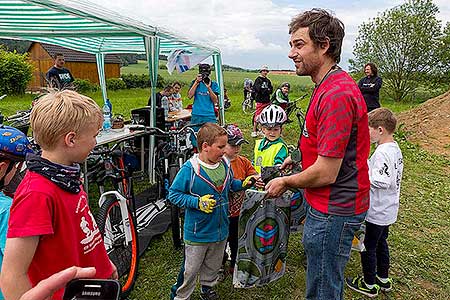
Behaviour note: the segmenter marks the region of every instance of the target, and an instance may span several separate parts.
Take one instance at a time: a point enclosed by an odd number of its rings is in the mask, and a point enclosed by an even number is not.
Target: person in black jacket
[[[267,65],[263,65],[260,70],[260,75],[256,78],[253,86],[253,90],[255,95],[256,106],[256,110],[253,117],[253,131],[251,134],[252,137],[257,138],[257,118],[264,108],[271,104],[270,98],[273,91],[273,87],[271,81],[267,77],[269,70]]]
[[[359,81],[358,85],[366,103],[367,108],[368,112],[375,109],[380,107],[379,96],[379,92],[382,85],[382,81],[381,77],[377,76],[378,69],[374,63],[367,63],[364,68],[364,73],[367,75]]]
[[[68,69],[64,67],[65,63],[65,59],[63,53],[57,53],[53,55],[54,65],[47,71],[46,76],[46,80],[50,88],[55,88],[59,90],[68,89],[73,89],[72,83],[74,82],[74,78],[71,73]]]

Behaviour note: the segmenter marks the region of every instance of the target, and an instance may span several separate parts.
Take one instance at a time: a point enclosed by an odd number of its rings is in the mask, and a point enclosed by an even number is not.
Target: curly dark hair
[[[316,46],[319,46],[329,40],[329,47],[326,53],[337,63],[339,63],[341,54],[342,42],[345,34],[344,31],[344,24],[340,20],[324,9],[315,8],[311,10],[303,12],[293,18],[289,26],[289,35],[301,28],[309,27],[309,35],[311,39]]]
[[[378,71],[378,69],[374,63],[370,62],[368,63],[364,66],[364,70],[367,66],[371,66],[370,67],[373,74],[373,76],[375,76],[376,78]]]

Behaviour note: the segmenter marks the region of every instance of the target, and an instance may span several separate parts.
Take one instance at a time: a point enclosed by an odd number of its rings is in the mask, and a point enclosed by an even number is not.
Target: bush
[[[75,79],[75,80],[73,83],[74,86],[76,91],[80,93],[94,92],[100,89],[99,85],[92,83],[88,80],[84,79]]]
[[[15,51],[13,52],[9,52],[0,47],[0,94],[24,94],[27,86],[32,77],[34,66],[29,62],[29,58],[27,53],[23,54],[19,54]]]
[[[114,91],[127,88],[127,86],[124,81],[120,78],[108,78],[110,79],[106,79],[106,84],[107,90],[111,90]]]
[[[126,86],[127,89],[134,88],[149,88],[150,86],[150,80],[149,75],[143,74],[139,75],[135,74],[122,74],[121,77]],[[165,85],[165,81],[163,77],[162,76],[158,74],[157,88],[163,88]]]

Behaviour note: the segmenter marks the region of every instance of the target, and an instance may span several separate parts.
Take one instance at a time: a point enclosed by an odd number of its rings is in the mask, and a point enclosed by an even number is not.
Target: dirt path
[[[435,98],[430,99],[417,107],[408,111],[400,113],[398,116],[399,124],[404,124],[402,129],[408,132],[408,139],[413,142],[417,143],[425,149],[433,153],[443,155],[450,157],[450,91]]]

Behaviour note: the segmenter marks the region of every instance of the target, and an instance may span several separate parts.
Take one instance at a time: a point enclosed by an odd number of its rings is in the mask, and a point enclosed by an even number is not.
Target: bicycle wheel
[[[183,239],[182,226],[181,209],[177,206],[173,204],[172,203],[170,207],[171,211],[171,224],[173,243],[175,248],[178,249],[182,248],[183,244]],[[172,183],[179,169],[180,168],[176,167],[173,166],[169,168],[169,179],[170,183]]]
[[[126,241],[123,220],[119,203],[116,198],[110,198],[101,206],[97,215],[97,225],[103,237],[106,250],[111,260],[115,265],[117,269],[122,288],[121,294],[121,298],[124,299],[128,296],[132,289],[137,278],[138,264],[138,239],[135,220],[130,211],[129,207],[127,207],[128,217],[131,233],[131,240],[127,245]]]

